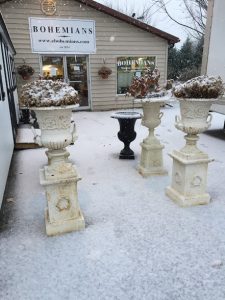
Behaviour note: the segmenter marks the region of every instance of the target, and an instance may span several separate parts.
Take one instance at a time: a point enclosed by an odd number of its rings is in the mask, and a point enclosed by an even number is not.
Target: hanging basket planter
[[[102,79],[107,79],[109,76],[110,75],[112,74],[112,70],[109,68],[105,66],[103,66],[99,69],[98,73],[99,77],[100,75]]]
[[[29,80],[32,75],[34,74],[34,70],[31,66],[27,65],[24,64],[24,65],[19,66],[17,69],[18,74],[24,79],[22,80]]]

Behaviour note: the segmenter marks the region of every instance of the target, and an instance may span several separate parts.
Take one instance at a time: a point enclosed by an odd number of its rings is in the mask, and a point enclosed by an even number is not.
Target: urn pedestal
[[[45,214],[46,232],[48,236],[69,232],[76,230],[80,230],[85,228],[85,224],[83,216],[79,206],[77,192],[77,182],[81,179],[78,175],[75,166],[68,160],[69,152],[64,148],[76,140],[75,128],[75,124],[71,122],[72,110],[75,106],[70,104],[70,106],[60,107],[32,107],[36,114],[41,130],[41,137],[35,134],[34,141],[41,146],[48,148],[46,152],[48,159],[48,165],[41,169],[40,170],[40,183],[45,187],[47,203],[47,206]]]
[[[163,166],[163,155],[162,151],[164,147],[156,137],[155,138],[154,132],[155,128],[161,123],[161,119],[163,115],[163,112],[160,112],[160,108],[164,101],[160,99],[153,98],[151,99],[138,99],[134,101],[137,103],[142,103],[143,110],[142,125],[149,129],[149,133],[148,137],[144,139],[142,143],[140,144],[142,149],[141,152],[141,157],[139,165],[138,170],[141,175],[145,177],[153,175],[164,175],[168,173]]]
[[[124,143],[124,147],[121,151],[119,157],[121,159],[135,159],[134,151],[130,148],[130,143],[135,140],[136,136],[136,133],[134,129],[135,124],[136,120],[141,118],[141,114],[137,112],[130,112],[124,111],[126,112],[120,111],[122,112],[117,112],[112,114],[111,117],[117,119],[119,123],[120,127],[120,131],[118,133],[118,139]]]
[[[207,175],[208,163],[212,161],[207,154],[197,148],[198,134],[206,130],[211,124],[212,117],[209,113],[210,106],[216,99],[179,99],[180,103],[181,118],[176,115],[176,128],[186,133],[185,137],[186,145],[181,150],[177,151],[176,150],[170,155],[173,159],[172,180],[171,186],[167,187],[166,192],[167,196],[177,203],[179,205],[183,207],[204,204],[208,204],[210,200],[210,195],[206,192],[207,182]]]

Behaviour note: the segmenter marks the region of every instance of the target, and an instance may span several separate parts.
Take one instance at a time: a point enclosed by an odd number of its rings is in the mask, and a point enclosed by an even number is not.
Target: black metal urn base
[[[136,120],[141,118],[141,114],[136,112],[117,112],[113,114],[112,113],[111,117],[117,119],[119,123],[120,127],[120,131],[118,133],[118,139],[124,143],[124,147],[121,151],[119,157],[121,159],[135,159],[134,151],[130,148],[130,143],[135,140],[136,136],[136,133],[134,129],[135,124]]]

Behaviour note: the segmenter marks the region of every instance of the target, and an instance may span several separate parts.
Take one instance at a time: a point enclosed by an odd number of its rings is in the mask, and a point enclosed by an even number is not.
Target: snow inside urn
[[[21,98],[22,102],[28,107],[39,107],[60,106],[64,106],[77,104],[79,103],[78,92],[71,86],[66,83],[60,81],[44,80],[37,80],[27,84],[22,87]]]
[[[217,78],[212,76],[203,75],[198,77],[193,78],[182,84],[177,85],[174,89],[174,95],[178,98],[189,98],[187,99],[193,98],[204,99],[217,98],[223,94],[224,90],[224,88],[222,79],[218,76]]]

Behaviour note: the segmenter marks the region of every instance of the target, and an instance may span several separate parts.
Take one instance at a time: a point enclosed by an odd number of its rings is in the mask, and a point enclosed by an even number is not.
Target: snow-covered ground
[[[184,143],[183,133],[174,128],[174,117],[178,112],[177,104],[173,108],[167,107],[163,108],[164,115],[161,126],[155,131],[165,147],[164,152],[164,164],[170,175],[142,178],[136,169],[140,155],[140,143],[147,134],[147,128],[143,127],[139,119],[136,123],[137,138],[131,145],[137,156],[135,160],[119,160],[118,156],[123,144],[117,139],[118,121],[109,117],[112,112],[78,112],[74,114],[77,126],[79,137],[75,145],[69,147],[71,158],[83,179],[78,184],[79,203],[86,219],[86,229],[81,232],[75,232],[55,237],[46,237],[45,232],[44,216],[45,200],[44,189],[39,183],[39,168],[48,162],[43,149],[16,151],[14,155],[5,198],[6,202],[1,222],[0,241],[0,300],[56,300],[60,299],[83,300],[131,299],[136,300],[225,300],[225,294],[225,137],[222,131],[224,116],[215,113],[211,129],[200,136],[199,147],[216,160],[210,164],[208,174],[208,191],[212,197],[210,205],[187,208],[180,208],[165,195],[165,187],[170,184],[172,160],[167,154],[173,150],[181,148]]]

